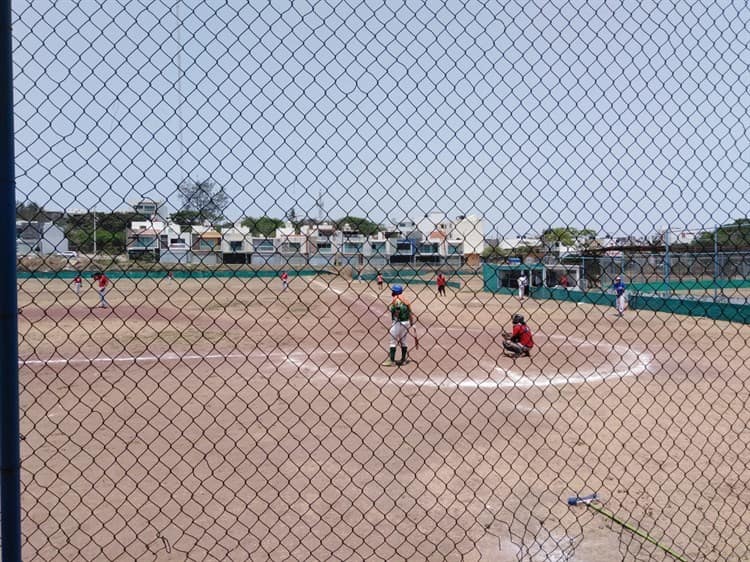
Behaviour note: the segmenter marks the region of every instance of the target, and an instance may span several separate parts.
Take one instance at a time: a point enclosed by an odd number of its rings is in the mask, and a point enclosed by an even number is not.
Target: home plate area
[[[470,352],[465,355],[469,359],[463,362],[446,359],[418,358],[401,367],[382,368],[367,350],[334,350],[329,352],[319,349],[308,352],[298,349],[285,355],[286,367],[279,370],[287,374],[297,373],[313,382],[331,382],[338,385],[353,384],[366,384],[445,388],[480,389],[517,389],[589,384],[637,376],[653,367],[653,357],[649,352],[637,350],[627,345],[556,335],[549,337],[539,334],[537,347],[530,358],[513,359],[500,355],[499,348],[497,359],[485,352],[478,361]],[[461,365],[468,362],[474,365]]]

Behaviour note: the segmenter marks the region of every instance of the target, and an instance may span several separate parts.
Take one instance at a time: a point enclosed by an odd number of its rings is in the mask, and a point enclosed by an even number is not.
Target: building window
[[[419,249],[419,254],[426,254],[430,255],[434,254],[438,254],[438,243],[427,243],[421,245]]]
[[[347,254],[354,254],[361,253],[362,249],[362,244],[357,243],[345,242],[343,245],[342,253]]]
[[[256,252],[261,253],[274,253],[274,244],[273,240],[260,239],[253,241],[253,245]]]
[[[412,250],[412,246],[411,242],[397,242],[396,249],[397,253],[401,254],[405,253],[407,254],[411,254]]]
[[[299,253],[301,249],[301,243],[297,242],[286,242],[281,245],[280,250],[283,253]]]
[[[242,251],[242,241],[231,241],[230,240],[229,245],[230,252],[238,252]]]
[[[149,248],[156,245],[156,238],[152,236],[140,236],[135,239],[134,246],[138,248]]]

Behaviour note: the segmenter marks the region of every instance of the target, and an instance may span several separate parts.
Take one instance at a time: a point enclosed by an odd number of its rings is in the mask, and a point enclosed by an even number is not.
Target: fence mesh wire
[[[14,1],[13,6],[22,453],[22,531],[24,560],[744,560],[748,558],[748,369],[747,285],[750,13],[743,3],[463,2],[320,1],[268,2],[167,0],[82,2]],[[736,307],[691,315],[636,307],[640,293]],[[401,287],[406,313],[392,300]],[[595,492],[596,504],[574,501]]]

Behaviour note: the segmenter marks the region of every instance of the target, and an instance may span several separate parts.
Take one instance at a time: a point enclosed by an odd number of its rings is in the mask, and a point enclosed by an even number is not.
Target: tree
[[[249,228],[253,235],[271,237],[275,235],[276,229],[283,227],[285,223],[283,220],[265,216],[257,218],[253,217],[247,217],[241,221],[241,225]]]
[[[720,248],[744,249],[750,247],[750,218],[736,219],[733,223],[719,226],[712,231],[702,233],[692,244],[705,248],[710,248],[715,244]]]
[[[337,229],[341,229],[346,224],[350,225],[353,228],[360,233],[366,236],[370,236],[376,234],[381,229],[380,225],[372,222],[367,219],[353,216],[346,216],[334,222]]]
[[[125,231],[133,221],[144,220],[144,216],[131,211],[124,212],[116,211],[110,213],[96,212],[92,211],[84,214],[67,214],[55,224],[62,228],[72,248],[84,252],[92,252],[94,244],[94,213],[96,217],[96,233],[97,251],[112,254],[119,254],[124,251],[126,243]]]
[[[549,249],[558,244],[567,247],[581,246],[586,247],[590,245],[596,239],[596,231],[589,229],[584,229],[580,230],[570,227],[552,227],[543,231],[540,238],[545,247]]]
[[[512,254],[512,250],[507,249],[503,249],[497,246],[493,246],[487,245],[483,250],[481,256],[485,261],[490,262],[497,262],[504,261]]]
[[[169,215],[169,219],[174,223],[181,226],[185,226],[198,225],[202,223],[200,212],[192,210],[181,210]]]
[[[43,208],[38,204],[32,201],[26,203],[22,202],[16,206],[16,217],[18,220],[35,221],[43,220]]]
[[[192,211],[196,213],[199,222],[209,221],[211,223],[221,222],[224,218],[223,213],[229,202],[229,198],[221,187],[216,186],[216,184],[209,179],[197,182],[187,178],[177,187],[182,201],[182,207],[179,211]]]

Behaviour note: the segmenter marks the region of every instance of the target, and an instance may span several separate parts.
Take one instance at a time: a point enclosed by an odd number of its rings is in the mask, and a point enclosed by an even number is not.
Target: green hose
[[[640,537],[656,546],[679,561],[682,562],[688,562],[688,560],[675,552],[667,546],[663,545],[643,531],[624,521],[620,520],[613,514],[599,507],[588,501],[583,503],[588,507],[598,512]]]

